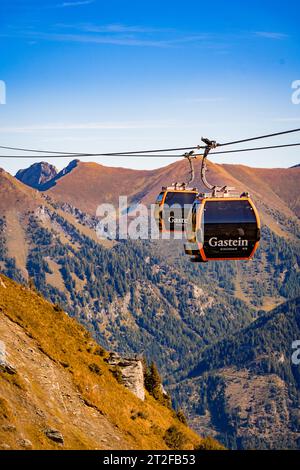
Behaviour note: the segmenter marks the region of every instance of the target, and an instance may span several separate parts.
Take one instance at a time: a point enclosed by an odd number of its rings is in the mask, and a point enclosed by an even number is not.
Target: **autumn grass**
[[[166,407],[159,404],[153,397],[146,393],[146,400],[142,402],[123,386],[114,376],[105,360],[107,353],[94,341],[89,333],[79,324],[65,313],[44,299],[38,294],[0,275],[6,287],[0,286],[0,314],[5,314],[14,322],[21,326],[31,338],[37,341],[39,349],[69,374],[75,386],[86,404],[93,407],[109,419],[125,437],[132,448],[143,449],[164,449],[173,448],[171,439],[166,438],[168,431],[175,428],[180,438],[176,440],[176,448],[193,449],[201,445],[205,447],[205,441],[176,418],[176,414]],[[41,434],[38,438],[43,449],[44,438]],[[4,379],[12,381],[18,378],[12,376]],[[132,419],[133,411],[136,417]],[[21,383],[14,385],[20,387]]]

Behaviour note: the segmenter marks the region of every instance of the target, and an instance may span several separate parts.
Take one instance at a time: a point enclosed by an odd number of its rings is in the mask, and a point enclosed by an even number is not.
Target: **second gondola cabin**
[[[169,187],[163,187],[156,200],[155,207],[155,218],[161,233],[185,232],[185,228],[188,220],[188,216],[192,208],[193,203],[195,200],[198,193],[197,188],[188,188],[183,185],[174,185]]]
[[[252,258],[259,245],[260,235],[260,219],[256,208],[253,202],[249,196],[244,194],[240,197],[198,197],[195,201],[189,216],[187,228],[187,242],[185,245],[185,253],[191,256],[193,261],[206,262],[210,260],[248,260]]]

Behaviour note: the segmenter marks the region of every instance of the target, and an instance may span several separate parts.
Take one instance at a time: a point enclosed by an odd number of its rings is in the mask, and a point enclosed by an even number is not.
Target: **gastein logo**
[[[170,223],[181,224],[187,224],[187,219],[183,218],[175,218],[174,216],[170,216],[168,219],[168,220]]]
[[[239,238],[238,239],[218,240],[218,238],[217,237],[213,237],[209,239],[209,245],[212,247],[247,247],[248,245],[248,240]]]

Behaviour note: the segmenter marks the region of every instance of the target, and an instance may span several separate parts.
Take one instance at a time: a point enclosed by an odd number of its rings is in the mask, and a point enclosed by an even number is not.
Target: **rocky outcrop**
[[[112,366],[118,367],[121,373],[123,385],[140,399],[145,400],[144,377],[143,367],[141,360],[136,359],[132,358],[126,358],[122,357],[115,353],[111,353],[107,360],[108,364]]]
[[[17,372],[14,366],[9,363],[7,359],[5,344],[3,341],[0,341],[0,370],[1,372],[5,372],[11,375],[13,375]]]
[[[64,444],[64,439],[62,433],[54,429],[49,428],[44,430],[45,435],[51,440],[58,443],[63,444]]]
[[[32,447],[32,442],[28,439],[23,438],[18,441],[18,445],[23,448],[26,449],[31,450],[33,446]]]

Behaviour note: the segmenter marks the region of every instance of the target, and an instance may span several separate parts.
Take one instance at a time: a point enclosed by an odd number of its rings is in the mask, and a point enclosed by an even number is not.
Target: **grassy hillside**
[[[254,192],[258,190],[263,194],[269,193],[269,198],[277,201],[280,199],[285,202],[292,211],[299,217],[300,215],[300,210],[298,190],[300,174],[300,167],[286,168],[275,168],[271,169],[259,168],[252,168],[242,165],[231,165],[227,164],[222,166],[237,179],[249,188],[252,187]]]
[[[151,178],[152,172],[146,171],[138,171],[129,169],[108,167],[94,163],[85,163],[79,162],[77,166],[67,175],[57,180],[55,186],[47,191],[50,196],[59,201],[69,203],[85,212],[95,215],[98,205],[106,202],[117,204],[119,195],[127,195],[130,200],[133,195],[142,191]]]
[[[37,294],[0,275],[0,336],[6,350],[6,360],[9,365],[0,365],[0,443],[2,448],[19,448],[30,447],[29,440],[34,449],[56,448],[101,449],[167,449],[166,434],[168,429],[175,426],[183,448],[190,449],[206,443],[177,419],[171,410],[161,405],[147,394],[145,402],[141,401],[116,380],[105,360],[106,352],[97,345],[86,330],[63,312]],[[64,444],[56,443],[45,434],[47,429],[55,429],[63,435]]]

